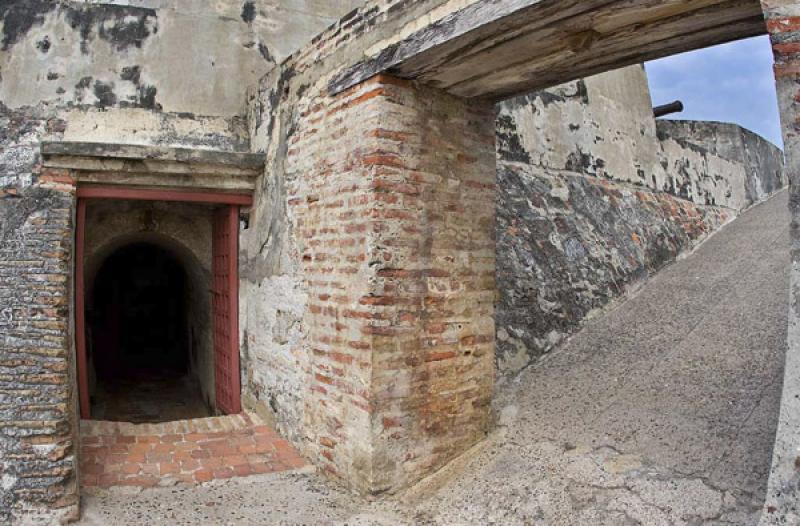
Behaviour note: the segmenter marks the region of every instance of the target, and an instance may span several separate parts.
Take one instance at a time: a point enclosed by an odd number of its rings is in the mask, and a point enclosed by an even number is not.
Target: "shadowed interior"
[[[190,354],[193,335],[188,322],[192,307],[187,297],[187,274],[180,262],[165,249],[151,243],[133,243],[120,248],[108,257],[97,274],[87,311],[89,331],[89,349],[96,379],[95,394],[92,399],[92,415],[97,419],[137,422],[157,422],[206,416],[210,413],[202,400],[197,381],[190,368]]]

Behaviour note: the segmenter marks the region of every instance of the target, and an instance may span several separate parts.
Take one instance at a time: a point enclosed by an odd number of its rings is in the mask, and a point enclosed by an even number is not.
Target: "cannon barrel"
[[[671,103],[655,107],[653,111],[656,118],[662,117],[670,114],[682,112],[684,109],[684,104],[678,100]]]

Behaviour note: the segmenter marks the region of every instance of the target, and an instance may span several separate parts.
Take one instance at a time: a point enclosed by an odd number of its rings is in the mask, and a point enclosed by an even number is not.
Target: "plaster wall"
[[[537,167],[576,173],[643,186],[652,186],[652,176],[657,164],[658,143],[646,75],[643,68],[637,65],[569,83],[546,90],[508,100],[498,105],[498,150],[501,161],[517,162]]]
[[[505,101],[498,106],[498,153],[500,162],[518,162],[543,169],[576,173],[668,193],[702,205],[709,204],[740,210],[764,198],[787,184],[782,168],[783,155],[780,149],[755,134],[734,124],[654,119],[645,69],[638,64]]]
[[[33,146],[39,138],[193,147],[248,152],[247,89],[278,63],[348,11],[363,3],[359,0],[328,1],[225,0],[211,3],[200,0],[122,0],[108,1],[28,0],[0,5],[0,118],[59,123],[28,137]],[[33,155],[30,150],[22,152],[19,145],[3,140],[0,155]]]
[[[245,90],[274,66],[360,2],[352,0],[336,1],[312,1],[224,0],[210,3],[200,0],[89,1],[30,0],[6,3],[0,10],[2,33],[0,99],[11,108],[39,105],[91,105],[99,108],[138,107],[166,112],[228,117],[242,114],[245,106]]]

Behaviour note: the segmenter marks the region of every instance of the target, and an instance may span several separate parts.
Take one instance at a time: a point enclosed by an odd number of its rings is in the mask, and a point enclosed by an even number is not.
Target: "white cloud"
[[[782,146],[777,100],[772,69],[773,63],[772,51],[768,37],[757,37],[653,61],[646,64],[653,102],[656,106],[678,99],[683,101],[686,109],[683,113],[674,115],[673,118],[733,122],[743,126]]]

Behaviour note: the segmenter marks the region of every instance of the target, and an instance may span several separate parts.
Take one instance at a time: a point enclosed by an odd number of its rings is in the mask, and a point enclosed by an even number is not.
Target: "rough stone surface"
[[[25,514],[33,518],[41,513],[65,517],[77,512],[74,444],[73,379],[69,356],[71,350],[69,309],[71,274],[73,185],[60,183],[61,175],[44,174],[38,177],[38,185],[19,193],[6,194],[0,198],[0,257],[3,261],[0,276],[0,411],[0,523]]]
[[[666,173],[661,184],[661,190],[701,204],[722,206],[740,210],[760,201],[787,185],[787,180],[783,167],[784,160],[782,151],[761,137],[734,124],[699,121],[658,120],[656,125],[660,146],[660,164]]]
[[[792,268],[789,295],[790,306],[787,353],[782,401],[769,485],[762,521],[764,525],[787,525],[800,523],[800,435],[800,160],[800,128],[797,123],[800,112],[800,92],[797,87],[800,80],[800,7],[796,2],[784,0],[762,0],[775,57],[775,71],[786,155],[786,165],[791,187],[790,205],[791,217],[791,254]]]
[[[498,172],[499,198],[497,207],[498,253],[497,276],[500,295],[497,310],[497,364],[499,373],[508,375],[519,371],[572,335],[588,317],[636,287],[735,216],[735,211],[699,206],[667,194],[629,187],[576,174],[539,172],[526,165],[501,163]]]
[[[784,299],[789,276],[786,192],[748,211],[685,258],[659,273],[642,288],[636,297],[604,316],[593,320],[574,339],[501,390],[496,405],[501,416],[498,431],[447,468],[396,498],[366,502],[308,473],[259,477],[189,488],[160,489],[87,497],[83,524],[135,524],[145,516],[152,524],[191,524],[195,523],[384,525],[409,524],[598,525],[643,524],[651,525],[756,524],[766,487],[774,431],[777,421],[788,310]]]
[[[498,192],[497,211],[497,272],[500,295],[497,311],[497,366],[502,378],[517,372],[573,334],[585,319],[637,286],[749,206],[786,185],[782,151],[751,132],[733,124],[654,120],[645,71],[641,66],[633,66],[499,103],[497,117]]]

